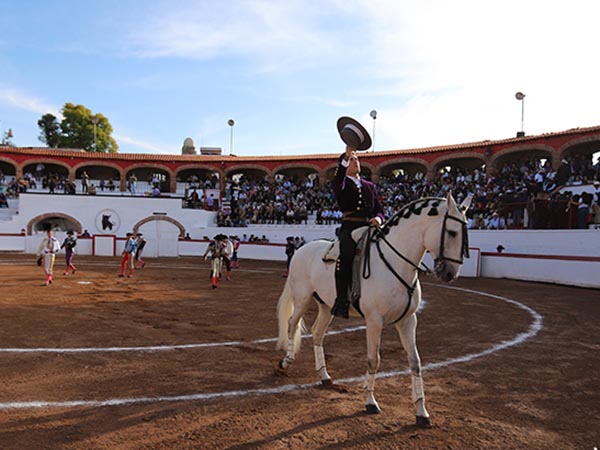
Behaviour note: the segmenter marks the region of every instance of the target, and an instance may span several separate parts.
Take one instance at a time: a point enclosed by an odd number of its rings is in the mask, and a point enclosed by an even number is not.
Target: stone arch
[[[78,234],[82,232],[82,227],[81,222],[72,216],[63,213],[57,212],[52,212],[50,213],[44,213],[40,215],[36,216],[29,220],[26,227],[27,235],[32,235],[32,229],[35,224],[41,221],[52,217],[56,217],[71,221],[77,226],[75,230]]]
[[[168,179],[161,182],[160,187],[161,192],[172,192],[175,185],[175,179],[173,170],[164,164],[148,162],[141,162],[129,165],[124,168],[124,176],[121,180],[121,190],[124,191],[126,187],[126,183],[132,171],[147,169],[150,171],[157,170],[166,172]],[[147,180],[137,174],[138,182]]]
[[[417,166],[421,166],[424,170],[424,174],[427,175],[432,171],[431,165],[426,161],[422,159],[414,157],[400,157],[387,160],[383,163],[378,166],[378,175],[380,176],[385,175],[389,168],[393,166],[397,166],[399,167],[409,165],[414,166],[415,170]]]
[[[452,162],[455,162],[458,167],[478,168],[486,164],[487,166],[487,160],[484,154],[476,152],[461,152],[442,156],[431,162],[431,170],[434,177],[441,167],[448,166],[448,165],[452,166]]]
[[[530,153],[535,154],[543,153],[546,157],[552,161],[555,153],[555,149],[549,145],[532,143],[533,144],[524,144],[512,146],[499,151],[492,155],[489,161],[489,168],[497,169],[500,162],[505,159],[507,156],[519,153],[524,154]]]
[[[180,238],[184,238],[185,234],[185,227],[177,220],[167,216],[163,216],[153,215],[140,220],[134,225],[133,229],[133,233],[137,233],[140,227],[146,223],[153,221],[165,221],[173,224],[179,229],[180,233]]]
[[[242,173],[246,170],[254,172],[259,172],[263,174],[271,180],[274,174],[266,167],[259,164],[241,164],[229,168],[224,170],[224,178],[228,178],[231,174]]]
[[[122,170],[127,176],[132,170],[141,169],[158,169],[163,170],[172,178],[174,175],[173,170],[167,166],[163,164],[159,163],[142,162],[140,163],[136,163],[129,165]]]
[[[570,152],[578,150],[591,155],[599,151],[600,143],[600,135],[592,135],[590,136],[580,137],[569,141],[561,145],[556,151],[554,155],[554,166],[555,170],[560,165],[560,161],[567,156]]]
[[[18,172],[19,166],[18,162],[12,159],[6,157],[0,156],[0,172],[1,171],[6,175],[17,177],[21,175]],[[12,167],[13,171],[13,173],[9,173],[5,172],[2,168],[8,166]],[[2,163],[7,163],[5,164],[1,164]]]
[[[188,171],[192,170],[207,171],[218,174],[220,179],[222,172],[219,168],[212,165],[202,164],[192,163],[194,164],[187,164],[179,166],[175,169],[174,174],[175,178],[177,179],[181,172]],[[185,181],[184,179],[179,181]]]
[[[70,165],[58,159],[44,158],[34,158],[23,161],[20,166],[21,173],[25,173],[24,172],[25,167],[32,165],[36,165],[40,163],[43,164],[50,164],[55,166],[59,166],[65,168],[69,177],[71,176],[72,170]],[[35,173],[35,169],[34,171],[31,173]]]
[[[110,162],[98,161],[84,161],[77,164],[72,167],[72,175],[74,180],[78,170],[88,167],[92,166],[99,167],[109,167],[114,169],[118,172],[119,180],[123,179],[125,175],[125,171],[122,166],[115,163]]]
[[[335,173],[336,167],[337,169],[338,163],[336,162],[328,165],[323,168],[322,173],[325,180],[332,180]]]
[[[310,174],[316,174],[319,178],[321,175],[321,168],[315,164],[298,162],[283,164],[276,167],[272,172],[274,178],[279,174],[283,173],[288,172],[294,175],[304,172],[307,176]],[[293,172],[296,171],[296,173]]]
[[[284,170],[297,168],[302,169],[312,170],[318,173],[322,169],[318,165],[309,163],[297,162],[289,163],[280,165],[273,169],[273,173],[275,174],[280,171]]]

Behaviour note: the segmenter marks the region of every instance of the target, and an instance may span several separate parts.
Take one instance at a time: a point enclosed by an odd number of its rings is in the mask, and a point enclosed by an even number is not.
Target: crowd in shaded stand
[[[552,170],[548,161],[543,164],[534,159],[526,159],[505,164],[496,174],[488,177],[482,169],[447,168],[430,181],[420,173],[412,177],[399,173],[392,177],[380,177],[378,184],[378,192],[387,218],[405,204],[423,197],[445,197],[450,190],[457,200],[462,201],[470,192],[475,198],[467,214],[470,229],[483,229],[529,228],[534,229],[587,228],[592,220],[596,220],[594,204],[598,204],[598,194],[573,195],[569,192],[560,193],[558,189],[566,184],[581,185],[600,180],[598,163],[593,167],[590,161],[580,157],[566,158],[556,172]],[[219,226],[246,226],[250,224],[299,224],[308,223],[309,217],[317,224],[333,224],[341,222],[341,213],[337,208],[329,181],[321,182],[318,178],[281,178],[271,183],[263,179],[242,178],[239,182],[227,181],[225,199],[230,202],[230,208],[219,210],[217,221]],[[600,190],[600,183],[593,189]]]
[[[387,218],[408,202],[425,197],[445,197],[450,190],[460,203],[470,192],[475,198],[467,214],[470,229],[531,228],[536,229],[586,228],[592,223],[599,223],[600,162],[592,165],[591,158],[576,155],[565,159],[555,172],[547,160],[527,159],[509,162],[488,177],[483,169],[446,168],[430,180],[421,173],[411,176],[399,172],[393,176],[381,176],[376,186]],[[226,227],[231,226],[242,227],[251,224],[308,224],[309,220],[317,224],[329,225],[339,223],[342,215],[337,207],[329,181],[314,176],[304,178],[279,176],[272,183],[260,178],[241,177],[238,181],[226,180],[223,205],[218,205],[217,225]],[[20,178],[4,175],[0,170],[0,191],[9,199],[39,185],[53,193],[75,194],[75,184],[66,177],[50,171],[36,169],[36,173],[27,172]],[[559,192],[560,187],[566,185],[574,186],[594,184],[594,192],[573,195],[567,191]],[[218,186],[216,179],[201,180],[196,177],[190,181],[201,192]],[[213,209],[210,198],[189,202],[196,189],[191,189],[187,198],[189,207]],[[114,182],[100,183],[99,189],[115,190]],[[158,180],[152,180],[153,195],[160,195]],[[135,189],[135,182],[128,180],[129,191]],[[214,199],[216,209],[218,199]]]
[[[16,198],[21,193],[25,193],[32,189],[40,189],[47,190],[47,194],[64,194],[73,195],[77,194],[77,185],[65,175],[44,169],[34,171],[36,173],[26,172],[18,179],[14,176],[6,176],[0,170],[0,190],[6,194],[9,198]],[[80,179],[80,193],[88,195],[94,195],[98,192],[114,192],[120,184],[119,180],[102,178],[97,181],[97,186],[90,182],[90,178],[86,171],[83,171]],[[150,176],[148,182],[151,186],[150,196],[160,196],[160,181]],[[130,193],[135,194],[135,183],[137,179],[133,174],[127,182],[127,189]]]

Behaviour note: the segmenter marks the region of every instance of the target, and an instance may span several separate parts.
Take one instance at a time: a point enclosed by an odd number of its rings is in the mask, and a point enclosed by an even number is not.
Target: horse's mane
[[[411,202],[403,206],[397,211],[386,221],[382,224],[381,229],[385,234],[392,227],[398,225],[401,218],[407,219],[412,215],[420,215],[424,209],[431,207],[430,208],[427,213],[428,216],[437,216],[439,213],[437,208],[442,202],[446,202],[446,198],[432,197],[426,197]]]

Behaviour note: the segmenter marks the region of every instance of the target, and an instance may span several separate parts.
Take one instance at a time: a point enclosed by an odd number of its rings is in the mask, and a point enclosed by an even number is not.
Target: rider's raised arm
[[[347,145],[345,152],[341,154],[338,160],[338,165],[332,181],[332,187],[335,197],[339,199],[340,196],[345,187],[346,179],[346,172],[349,165],[349,161],[350,157],[355,150]]]

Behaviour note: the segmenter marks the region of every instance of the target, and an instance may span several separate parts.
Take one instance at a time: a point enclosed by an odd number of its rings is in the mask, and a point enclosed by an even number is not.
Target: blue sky
[[[11,128],[17,146],[41,146],[37,121],[47,111],[57,115],[66,101],[81,104],[109,118],[121,153],[180,153],[184,138],[191,137],[197,146],[221,147],[229,154],[231,131],[226,121],[233,118],[233,153],[244,156],[337,153],[343,149],[335,128],[337,118],[345,114],[359,119],[371,133],[375,126],[375,150],[404,149],[512,137],[521,129],[521,103],[513,97],[517,91],[525,92],[525,133],[535,134],[600,124],[600,63],[597,30],[600,2],[576,0],[568,2],[512,0],[497,2],[455,0],[390,0],[182,1],[132,0],[74,1],[0,0],[0,132]],[[368,114],[373,109],[379,112],[375,124]]]

